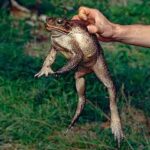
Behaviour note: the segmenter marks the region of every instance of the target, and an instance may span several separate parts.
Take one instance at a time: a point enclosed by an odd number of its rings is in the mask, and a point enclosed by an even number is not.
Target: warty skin
[[[79,117],[83,109],[86,102],[85,87],[85,80],[84,76],[90,73],[95,73],[98,78],[104,85],[108,91],[110,103],[111,125],[111,129],[114,136],[116,140],[117,138],[118,145],[123,137],[123,133],[120,119],[116,102],[116,89],[114,84],[111,78],[106,62],[104,58],[103,51],[96,36],[96,35],[89,33],[86,27],[86,23],[82,21],[76,20],[69,20],[61,18],[47,18],[46,28],[51,34],[51,49],[43,64],[43,66],[39,73],[35,75],[37,77],[59,74],[67,73],[71,70],[75,69],[75,74],[76,88],[78,95],[78,105],[74,116],[69,126],[69,130],[73,126]],[[57,52],[61,53],[68,59],[68,63],[66,65],[54,72],[50,66],[54,63]]]

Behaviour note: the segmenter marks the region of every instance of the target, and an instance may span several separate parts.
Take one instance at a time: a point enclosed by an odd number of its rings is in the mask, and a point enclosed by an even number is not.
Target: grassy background
[[[40,70],[43,61],[43,57],[38,57],[30,56],[25,52],[25,48],[28,42],[34,41],[35,37],[30,32],[36,29],[26,24],[24,20],[18,21],[14,20],[5,10],[0,10],[0,98],[0,149],[42,150],[78,150],[82,149],[91,150],[107,150],[116,149],[116,145],[114,141],[113,137],[109,128],[102,130],[99,125],[106,120],[105,114],[109,114],[108,97],[106,89],[97,79],[93,74],[86,77],[87,81],[87,96],[91,102],[87,104],[85,109],[73,131],[69,132],[67,136],[63,134],[70,122],[75,110],[77,102],[77,96],[74,83],[73,72],[66,75],[55,78],[54,77],[35,79],[34,74]],[[104,50],[107,61],[118,90],[118,104],[123,122],[123,127],[126,137],[121,146],[120,150],[126,150],[130,149],[139,150],[146,150],[150,149],[150,141],[147,127],[145,127],[145,121],[150,115],[150,51],[149,49],[116,43],[108,43],[103,45]],[[105,0],[101,1],[97,0],[93,1],[87,0],[74,1],[52,0],[44,0],[41,7],[41,11],[51,16],[64,16],[71,17],[76,13],[79,6],[84,5],[100,9],[111,21],[122,24],[131,24],[135,23],[150,24],[150,4],[148,0],[138,1],[125,1]],[[64,60],[62,56],[58,56],[54,68],[60,67]],[[27,7],[35,3],[33,0],[30,1],[22,0],[21,3]],[[48,49],[43,49],[40,47],[33,51],[44,51],[45,56]],[[139,115],[142,118],[138,119]],[[39,45],[42,43],[35,43]],[[43,43],[47,44],[48,42]]]

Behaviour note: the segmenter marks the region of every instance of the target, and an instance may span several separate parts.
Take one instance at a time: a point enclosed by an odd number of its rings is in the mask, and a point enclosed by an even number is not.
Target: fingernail
[[[87,20],[87,16],[83,14],[80,14],[80,18],[81,18],[86,21]]]

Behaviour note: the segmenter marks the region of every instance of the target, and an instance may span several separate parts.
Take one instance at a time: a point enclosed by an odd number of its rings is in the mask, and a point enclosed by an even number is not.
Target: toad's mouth
[[[60,27],[59,27],[47,24],[46,25],[46,29],[49,31],[55,30],[56,31],[61,32],[66,34],[70,32],[65,29]]]

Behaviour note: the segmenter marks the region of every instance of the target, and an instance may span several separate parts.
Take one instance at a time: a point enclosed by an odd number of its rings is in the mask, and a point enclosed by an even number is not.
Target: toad
[[[57,75],[61,74],[66,73],[72,70],[75,70],[75,74],[76,88],[78,96],[78,105],[74,116],[68,128],[69,130],[73,126],[79,117],[83,109],[86,102],[85,89],[85,80],[84,76],[88,74],[93,72],[104,85],[108,91],[110,103],[111,125],[111,130],[119,144],[123,136],[122,128],[117,106],[116,101],[116,89],[111,77],[104,57],[102,48],[95,34],[90,34],[86,27],[86,22],[79,20],[69,20],[62,18],[47,18],[46,23],[46,28],[51,34],[51,49],[43,64],[43,66],[39,73],[34,76],[38,77],[52,75]],[[64,66],[56,71],[52,71],[51,65],[54,63],[57,51],[61,53],[65,56],[68,61]]]

